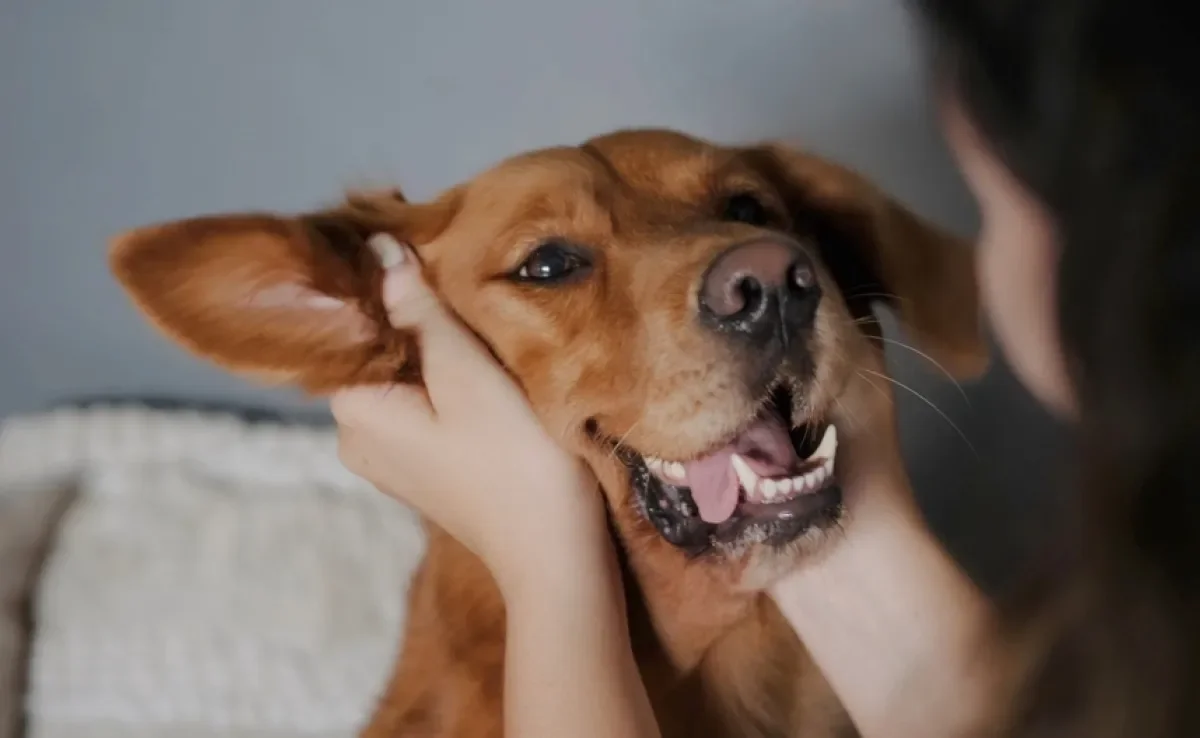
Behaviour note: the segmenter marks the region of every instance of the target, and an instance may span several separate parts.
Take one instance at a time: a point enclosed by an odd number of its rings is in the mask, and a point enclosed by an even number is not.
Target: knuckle
[[[356,454],[339,450],[338,459],[342,466],[356,476],[363,476],[364,469],[360,463],[361,457]]]
[[[361,404],[358,400],[358,394],[352,390],[341,390],[331,396],[329,403],[331,413],[336,422],[340,425],[353,425],[358,418],[359,410]]]
[[[366,469],[365,458],[355,441],[354,436],[343,433],[338,433],[336,454],[339,461],[344,467],[357,475],[361,475]]]
[[[423,294],[419,295],[410,295],[405,299],[388,306],[388,314],[389,322],[395,327],[423,326],[439,316],[441,306],[437,299],[428,295]]]

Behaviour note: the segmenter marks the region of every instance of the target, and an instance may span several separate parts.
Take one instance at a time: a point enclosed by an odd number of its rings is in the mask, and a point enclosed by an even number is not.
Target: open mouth
[[[786,544],[811,527],[838,520],[842,498],[834,473],[838,440],[836,426],[826,421],[806,422],[795,427],[790,419],[794,416],[792,392],[782,387],[775,389],[761,410],[744,429],[710,453],[689,460],[669,460],[645,455],[631,464],[636,492],[648,518],[669,541],[686,549],[703,550],[714,545],[753,542]]]

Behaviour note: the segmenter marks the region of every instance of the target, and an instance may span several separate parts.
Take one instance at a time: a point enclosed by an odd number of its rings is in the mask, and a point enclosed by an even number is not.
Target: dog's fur
[[[632,498],[630,472],[614,446],[673,459],[697,455],[744,422],[762,396],[742,379],[755,357],[694,321],[698,277],[723,247],[764,232],[789,234],[817,254],[823,296],[807,351],[814,366],[804,406],[828,415],[845,434],[864,424],[891,423],[890,395],[855,369],[882,371],[882,350],[869,319],[871,302],[888,303],[923,350],[958,376],[974,375],[985,364],[971,256],[965,244],[925,222],[848,169],[777,144],[725,148],[668,131],[642,130],[613,133],[577,147],[554,148],[515,157],[426,203],[410,204],[397,192],[354,195],[337,207],[294,218],[255,214],[200,218],[140,229],[114,240],[111,267],[142,311],[173,340],[238,373],[324,392],[359,383],[422,380],[418,337],[389,327],[379,296],[381,272],[364,239],[383,231],[415,246],[435,289],[521,383],[546,426],[590,463],[602,483],[624,560],[636,654],[665,736],[834,736],[850,730],[849,722],[800,642],[760,587],[768,575],[822,544],[820,529],[783,548],[755,543],[692,557],[663,540]],[[445,533],[429,525],[429,550],[411,586],[407,632],[398,668],[364,737],[481,738],[501,735],[505,618],[503,603],[484,565]],[[537,243],[546,237],[566,238],[594,249],[594,267],[585,280],[551,289],[516,283],[509,277]],[[771,222],[762,226],[720,221],[721,202],[732,193],[752,192],[769,210]]]

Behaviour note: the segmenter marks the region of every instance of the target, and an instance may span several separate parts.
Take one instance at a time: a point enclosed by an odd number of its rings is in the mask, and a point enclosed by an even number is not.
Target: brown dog
[[[298,217],[248,214],[201,218],[141,229],[114,241],[112,268],[144,313],[173,340],[234,371],[323,392],[360,382],[420,381],[419,341],[388,326],[379,297],[380,270],[364,239],[384,231],[415,247],[440,295],[516,377],[547,427],[588,460],[602,483],[627,569],[631,624],[644,677],[665,736],[833,736],[851,727],[795,635],[760,589],[770,575],[819,545],[843,512],[833,468],[838,433],[892,420],[889,395],[861,372],[884,370],[872,303],[889,302],[923,349],[959,376],[976,374],[985,362],[970,249],[909,212],[845,168],[779,146],[721,147],[665,130],[611,133],[577,147],[548,149],[515,157],[426,204],[409,204],[397,192],[350,197],[342,206]],[[501,735],[505,613],[485,566],[446,534],[431,528],[427,555],[413,582],[401,661],[365,737],[491,738]]]

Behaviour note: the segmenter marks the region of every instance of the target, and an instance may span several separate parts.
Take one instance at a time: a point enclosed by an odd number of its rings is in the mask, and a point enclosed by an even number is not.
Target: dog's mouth
[[[836,426],[825,420],[792,423],[795,412],[792,392],[783,386],[773,390],[757,415],[739,432],[709,453],[688,460],[669,460],[647,455],[629,458],[636,498],[644,513],[666,539],[676,545],[696,553],[715,547],[748,543],[787,544],[812,527],[834,523],[840,516],[842,497],[834,472],[838,441]]]

